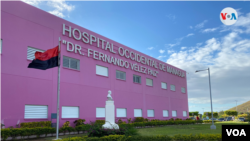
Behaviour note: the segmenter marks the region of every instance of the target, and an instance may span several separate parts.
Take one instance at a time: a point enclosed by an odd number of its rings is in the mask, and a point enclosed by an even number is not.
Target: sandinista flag
[[[44,53],[36,51],[35,54],[35,59],[29,64],[28,68],[32,68],[44,70],[55,67],[59,66],[58,65],[58,56],[59,54],[58,49],[59,47],[58,46],[52,49],[50,49],[44,52]]]

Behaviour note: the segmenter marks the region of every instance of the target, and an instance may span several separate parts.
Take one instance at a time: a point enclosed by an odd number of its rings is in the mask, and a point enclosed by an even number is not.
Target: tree
[[[226,110],[228,111],[224,111],[224,114],[231,116],[237,116],[238,114],[238,112],[234,110]]]
[[[212,116],[211,112],[205,112],[204,111],[204,115],[208,116],[210,118],[212,118]],[[213,117],[216,118],[218,117],[218,112],[213,112]],[[208,115],[206,114],[208,113]]]
[[[219,117],[220,116],[224,114],[224,113],[223,109],[222,111],[219,111],[218,115],[219,113]]]
[[[202,118],[206,118],[206,115],[204,114],[203,113]]]
[[[198,116],[199,112],[198,111],[194,111],[194,112],[189,112],[189,116],[194,116]],[[194,115],[192,114],[194,113]]]

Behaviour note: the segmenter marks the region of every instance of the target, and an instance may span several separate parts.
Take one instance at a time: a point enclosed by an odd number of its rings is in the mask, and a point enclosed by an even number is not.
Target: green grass
[[[226,122],[220,122],[215,124],[216,125],[216,129],[215,130],[211,130],[210,128],[211,124],[204,124],[186,125],[176,125],[160,127],[148,128],[139,129],[139,134],[143,136],[161,135],[167,135],[172,136],[178,134],[201,134],[199,133],[206,134],[221,134],[222,130],[222,124],[248,124],[246,123],[242,123],[230,122],[224,123]]]
[[[236,122],[230,121],[226,122],[221,122],[215,123],[216,127],[215,131],[210,129],[211,124],[204,124],[186,125],[174,125],[161,127],[147,128],[138,129],[139,136],[140,135],[144,136],[161,135],[167,135],[172,136],[178,134],[201,134],[199,133],[206,134],[221,134],[222,130],[222,125],[233,124],[233,125],[240,124],[249,124],[246,122]],[[59,138],[65,138],[81,136],[85,136],[88,134],[74,134],[76,135],[71,135],[59,136]],[[55,136],[53,137],[42,138],[34,139],[28,139],[31,140],[38,141],[51,140],[56,138]]]
[[[54,137],[39,138],[35,139],[24,139],[24,141],[32,141],[30,140],[35,141],[53,141],[51,140],[56,139],[56,136],[52,136]],[[74,137],[78,137],[87,136],[87,134],[74,134],[72,135],[67,135],[57,137],[62,139],[65,138]]]

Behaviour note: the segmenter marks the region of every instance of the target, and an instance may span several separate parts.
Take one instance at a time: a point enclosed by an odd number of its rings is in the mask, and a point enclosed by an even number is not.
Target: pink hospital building
[[[186,75],[185,71],[176,67],[156,59],[110,39],[58,17],[23,2],[11,1],[2,1],[1,4],[1,120],[4,121],[5,127],[15,126],[18,120],[21,122],[46,121],[51,121],[51,114],[57,112],[57,95],[58,67],[45,70],[26,68],[34,58],[34,53],[37,51],[43,52],[57,46],[61,37],[60,96],[60,127],[65,122],[69,120],[72,126],[74,121],[79,118],[87,120],[86,122],[105,119],[105,102],[107,99],[108,90],[112,90],[112,96],[115,106],[115,117],[116,121],[119,119],[125,120],[129,118],[142,117],[150,119],[157,119],[164,120],[172,118],[179,118],[184,119],[188,118],[189,113],[188,108],[188,99]],[[57,122],[53,118],[53,122]]]

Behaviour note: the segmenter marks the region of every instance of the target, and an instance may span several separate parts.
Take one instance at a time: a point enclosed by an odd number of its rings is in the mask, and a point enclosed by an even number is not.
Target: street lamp
[[[203,71],[208,70],[209,80],[210,96],[211,107],[212,121],[212,126],[211,124],[210,129],[216,129],[216,126],[214,124],[213,117],[213,113],[212,100],[211,88],[210,75],[210,69],[208,68],[209,69],[201,70],[196,70],[195,73],[201,71]]]
[[[236,110],[238,116],[237,107],[237,100],[235,100],[236,102]]]

